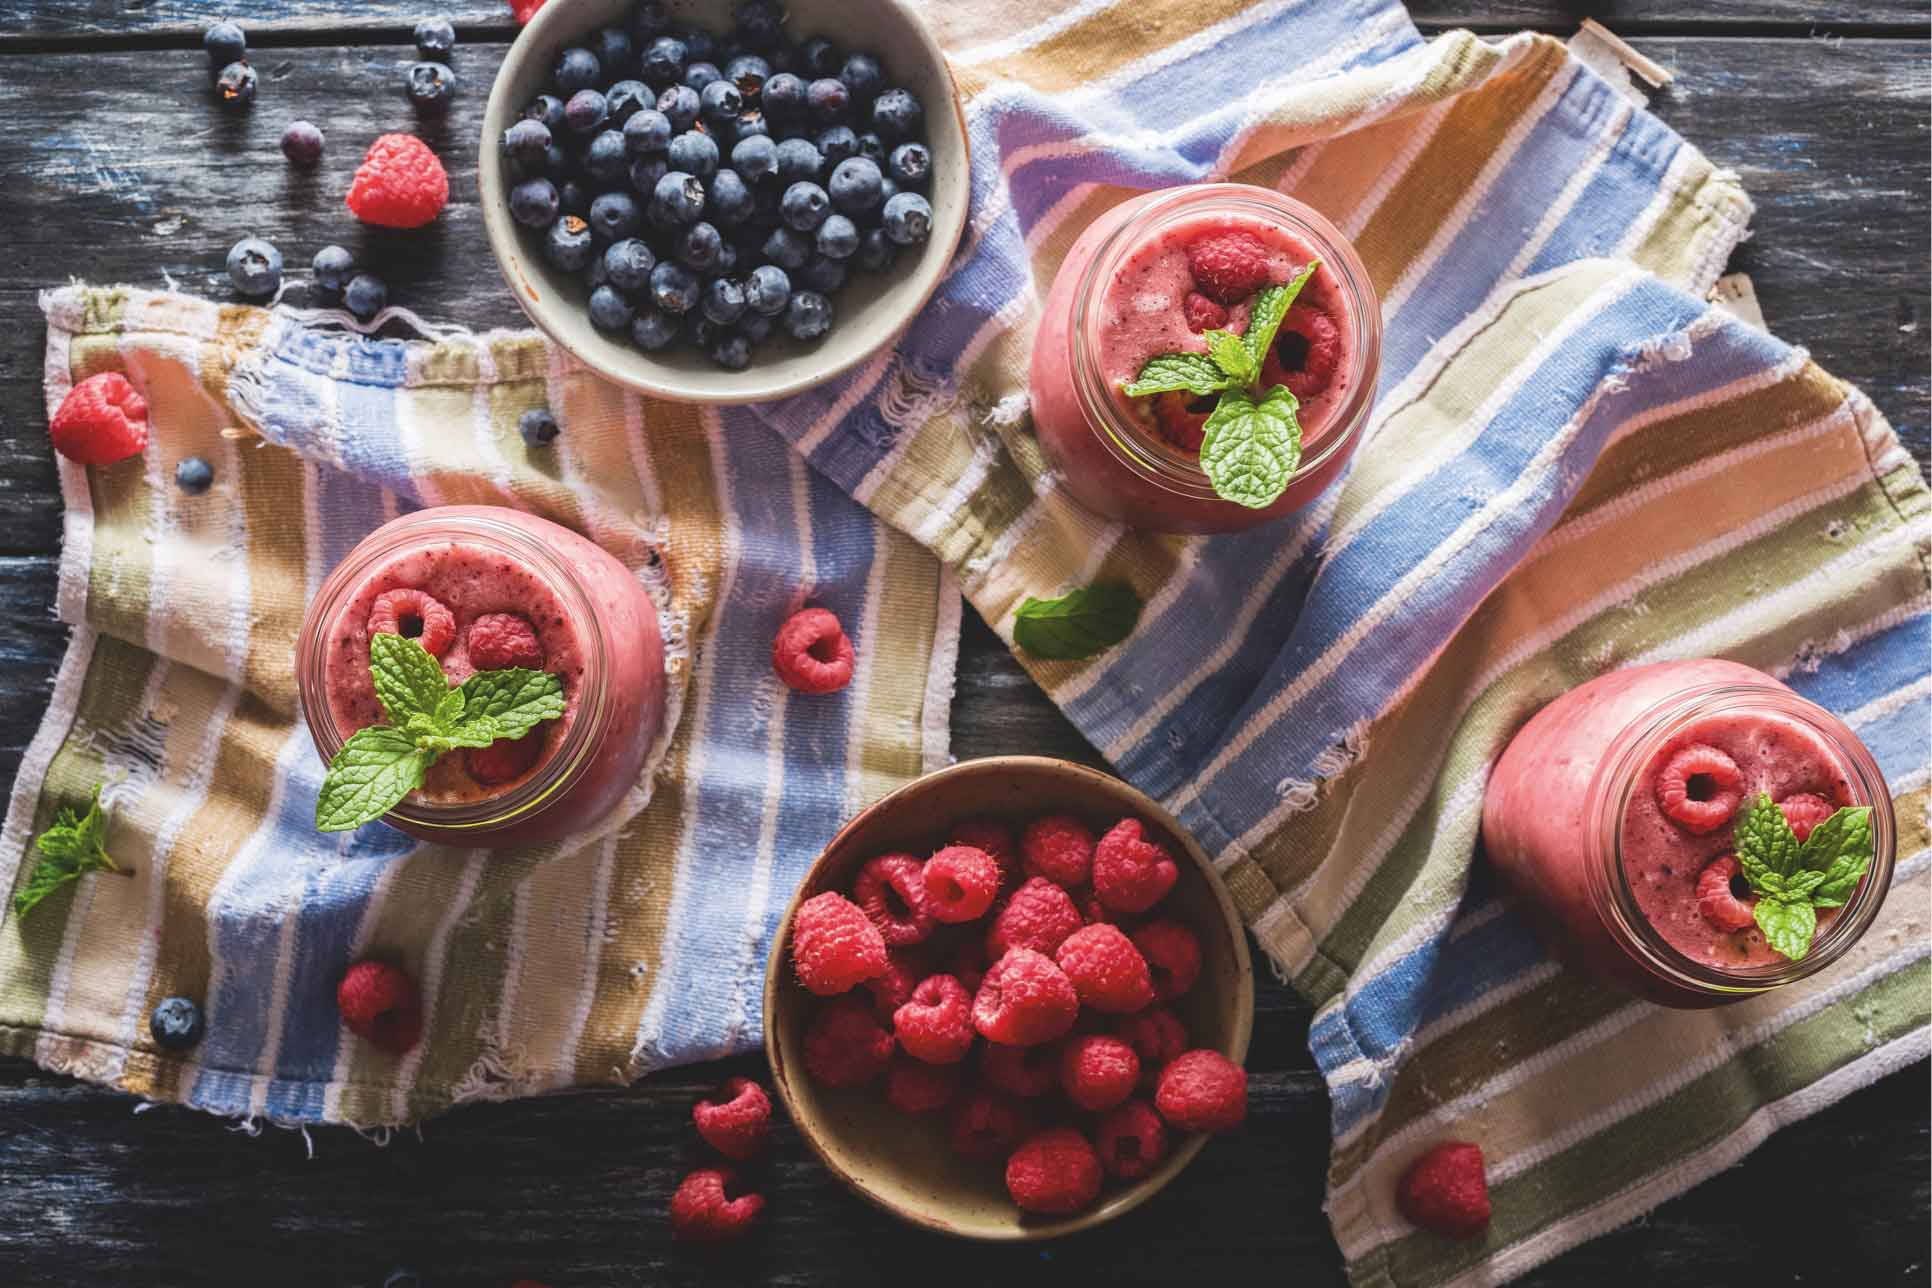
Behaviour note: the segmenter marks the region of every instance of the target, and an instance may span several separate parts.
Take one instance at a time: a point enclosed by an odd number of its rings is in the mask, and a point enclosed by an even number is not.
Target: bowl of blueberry
[[[485,114],[480,179],[488,241],[520,305],[553,340],[607,377],[643,392],[684,402],[741,403],[777,398],[817,385],[865,360],[909,326],[943,277],[965,227],[969,185],[967,143],[950,71],[933,37],[902,0],[550,0],[519,36],[498,73]]]

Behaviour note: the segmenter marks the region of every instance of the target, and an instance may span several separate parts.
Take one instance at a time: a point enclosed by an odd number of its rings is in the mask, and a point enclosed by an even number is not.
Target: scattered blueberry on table
[[[282,283],[283,260],[279,250],[263,239],[251,236],[241,239],[229,250],[225,267],[236,291],[245,297],[262,298],[272,296]]]
[[[251,106],[256,94],[257,76],[249,62],[237,60],[228,64],[218,73],[215,83],[215,90],[218,99],[225,108],[240,109]]]
[[[190,456],[178,462],[175,471],[175,484],[185,494],[195,497],[204,493],[212,486],[214,475],[212,467],[206,459],[198,456]]]
[[[194,1046],[203,1035],[204,1027],[201,1010],[193,1000],[175,995],[161,1001],[151,1013],[149,1025],[151,1035],[159,1046],[172,1050],[181,1050]]]
[[[737,7],[733,31],[724,36],[672,22],[662,4],[641,0],[625,24],[592,32],[554,54],[552,77],[500,140],[511,178],[502,200],[554,269],[582,277],[592,324],[653,352],[680,345],[698,350],[726,369],[744,368],[776,329],[799,341],[817,340],[836,325],[835,297],[853,272],[881,273],[930,236],[932,155],[923,138],[925,107],[873,54],[816,38],[797,44],[787,35],[785,10],[773,0],[749,0]]]
[[[324,150],[325,136],[318,126],[306,120],[297,120],[288,125],[281,136],[280,147],[285,157],[291,164],[304,168],[311,167],[318,163]]]
[[[545,408],[532,408],[522,413],[519,419],[519,432],[527,447],[542,448],[552,443],[560,435],[560,426],[550,411]]]
[[[387,287],[381,279],[369,272],[358,272],[349,278],[343,289],[343,305],[358,320],[366,322],[372,320],[387,305]]]
[[[454,27],[448,18],[439,16],[422,19],[415,26],[413,36],[419,56],[425,60],[448,63],[457,39]]]

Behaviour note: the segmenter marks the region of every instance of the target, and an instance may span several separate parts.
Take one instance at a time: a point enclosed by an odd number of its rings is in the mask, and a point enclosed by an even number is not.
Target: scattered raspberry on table
[[[1425,1230],[1451,1238],[1473,1238],[1487,1230],[1492,1214],[1481,1147],[1470,1142],[1448,1141],[1437,1145],[1416,1159],[1398,1181],[1397,1207],[1408,1220]]]
[[[421,227],[432,221],[443,209],[449,197],[448,176],[439,158],[421,139],[409,134],[393,133],[377,137],[355,174],[345,204],[362,223],[405,230]]]
[[[391,1055],[400,1056],[412,1049],[421,1038],[423,1023],[421,999],[415,981],[399,967],[384,961],[364,960],[353,964],[345,973],[337,989],[337,1006],[344,1024],[359,1037]]]
[[[150,430],[146,400],[120,372],[105,372],[90,377],[75,385],[65,396],[50,422],[50,435],[56,451],[81,465],[107,465],[140,454],[147,445]]]

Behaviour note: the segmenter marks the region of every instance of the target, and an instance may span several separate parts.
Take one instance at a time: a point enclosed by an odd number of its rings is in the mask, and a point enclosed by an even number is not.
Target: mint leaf
[[[390,726],[369,726],[351,736],[331,762],[317,799],[316,827],[324,832],[348,830],[380,817],[422,785],[427,769],[437,755],[419,746],[416,737]]]
[[[36,839],[35,844],[40,856],[25,885],[13,896],[15,916],[24,917],[62,885],[75,881],[88,871],[101,870],[122,872],[105,850],[106,818],[100,806],[101,787],[96,786],[89,809],[84,815],[77,814],[71,807],[62,807],[57,813],[54,825]]]
[[[1209,355],[1234,386],[1246,386],[1254,382],[1259,370],[1259,362],[1240,337],[1226,330],[1211,329],[1203,333],[1203,338],[1208,345]]]
[[[1268,287],[1257,293],[1250,314],[1249,322],[1242,339],[1251,357],[1253,369],[1257,374],[1261,370],[1281,324],[1299,294],[1320,266],[1321,261],[1313,260],[1293,279],[1285,285]]]
[[[431,735],[417,738],[417,745],[438,755],[459,747],[486,747],[504,735],[493,717],[483,716],[468,719],[457,725]]]
[[[1138,622],[1142,606],[1140,596],[1124,581],[1107,581],[1076,589],[1056,599],[1025,598],[1015,613],[1014,642],[1036,657],[1060,660],[1076,660],[1091,657],[1126,639]]]
[[[1807,953],[1816,931],[1816,914],[1809,897],[1788,898],[1760,897],[1754,908],[1754,919],[1772,948],[1792,961],[1801,960]]]
[[[555,674],[523,668],[509,668],[472,674],[459,689],[465,699],[465,720],[488,718],[494,722],[496,738],[519,739],[539,722],[559,718],[564,714],[565,704],[561,680]]]
[[[451,688],[435,707],[434,720],[439,726],[446,727],[455,725],[462,719],[466,702],[465,696],[460,688]]]
[[[375,692],[392,724],[404,725],[412,714],[436,715],[448,696],[450,685],[438,661],[417,640],[379,632],[370,639],[370,671]]]
[[[1815,907],[1838,907],[1846,902],[1868,869],[1874,854],[1870,807],[1842,807],[1812,830],[1800,851],[1799,862],[1807,868],[1822,873],[1820,883],[1811,896]]]
[[[1742,872],[1754,889],[1775,893],[1784,889],[1782,879],[1797,868],[1799,848],[1796,838],[1783,814],[1768,794],[1760,792],[1755,800],[1740,816],[1734,827],[1734,847]]]
[[[1151,357],[1143,366],[1136,380],[1123,385],[1123,393],[1130,397],[1141,397],[1182,390],[1201,395],[1216,393],[1228,386],[1229,380],[1208,356],[1190,353],[1175,353]]]
[[[1793,961],[1805,956],[1816,932],[1816,909],[1842,906],[1856,888],[1874,856],[1869,807],[1841,808],[1815,827],[1801,846],[1783,814],[1767,794],[1761,793],[1734,826],[1734,847],[1743,873],[1760,897],[1754,915],[1772,948]]]
[[[1202,466],[1218,496],[1251,508],[1264,508],[1280,497],[1300,461],[1301,435],[1296,412],[1299,403],[1285,386],[1275,386],[1258,402],[1243,390],[1227,389],[1205,423],[1201,455]]]

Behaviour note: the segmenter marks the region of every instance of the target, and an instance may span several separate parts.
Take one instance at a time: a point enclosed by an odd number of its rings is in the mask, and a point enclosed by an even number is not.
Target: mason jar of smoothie
[[[1228,532],[1252,527],[1303,507],[1333,481],[1356,449],[1370,413],[1379,371],[1381,327],[1380,303],[1359,256],[1341,232],[1316,210],[1268,188],[1219,182],[1159,191],[1128,201],[1094,222],[1074,243],[1048,294],[1030,366],[1030,399],[1035,433],[1068,492],[1093,511],[1137,528],[1175,532]],[[1245,334],[1261,288],[1294,282],[1312,264],[1315,270],[1302,283],[1251,384],[1257,394],[1281,386],[1294,394],[1301,452],[1278,496],[1264,502],[1226,500],[1202,465],[1203,438],[1220,396],[1179,390],[1137,397],[1126,392],[1154,357],[1209,354],[1209,331]]]
[[[611,554],[558,524],[500,506],[450,506],[419,511],[388,522],[356,546],[325,581],[303,621],[296,662],[300,698],[318,754],[328,763],[356,730],[386,721],[370,676],[370,639],[380,631],[414,638],[438,660],[453,687],[480,670],[520,666],[553,673],[563,685],[564,713],[516,739],[448,752],[429,767],[422,786],[384,815],[384,821],[420,839],[463,846],[504,846],[548,841],[592,826],[608,814],[637,781],[664,717],[664,655],[656,608],[643,583]]]
[[[1488,859],[1557,955],[1661,1005],[1706,1008],[1748,998],[1830,968],[1872,924],[1889,888],[1894,860],[1895,822],[1889,791],[1870,752],[1841,720],[1758,670],[1721,659],[1659,663],[1616,671],[1579,686],[1539,711],[1511,741],[1490,777],[1483,804],[1482,837]],[[1869,866],[1839,901],[1809,911],[1816,931],[1796,959],[1775,947],[1754,915],[1760,898],[1740,864],[1742,818],[1767,797],[1799,845],[1838,810],[1869,806]]]

